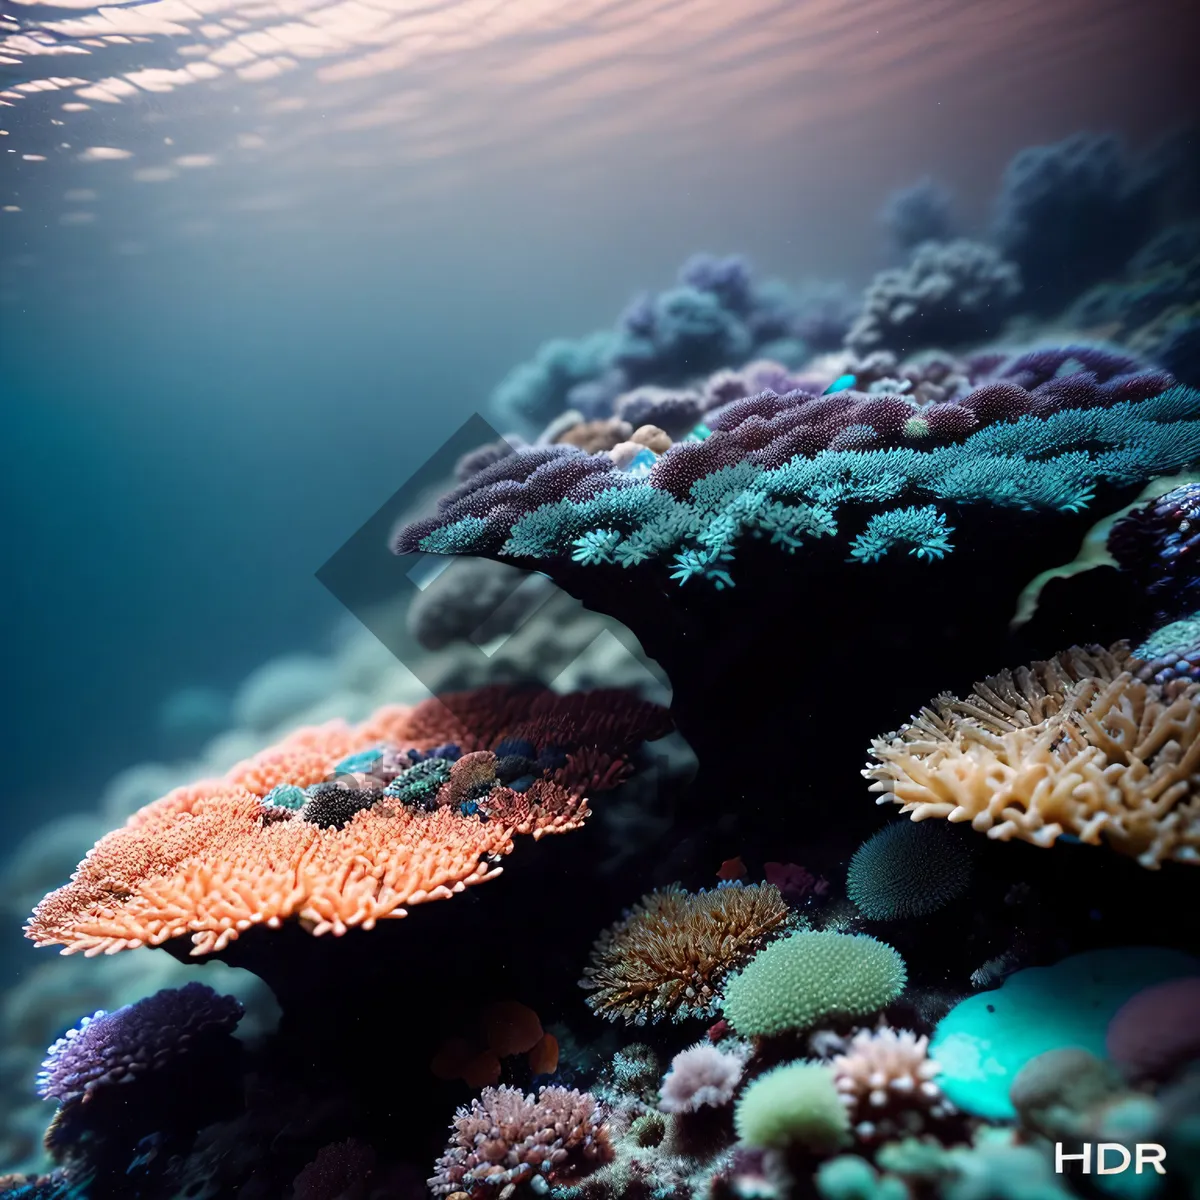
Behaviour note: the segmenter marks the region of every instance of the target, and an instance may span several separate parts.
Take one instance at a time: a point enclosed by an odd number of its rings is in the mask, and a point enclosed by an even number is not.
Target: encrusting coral
[[[896,802],[917,821],[935,817],[965,823],[995,839],[1017,838],[1046,848],[1065,834],[1092,845],[1106,843],[1151,869],[1167,860],[1200,863],[1200,684],[1177,680],[1161,685],[1138,678],[1139,662],[1123,642],[1110,647],[1073,648],[1049,660],[987,678],[963,701],[944,694],[897,732],[872,741],[872,762],[862,771],[881,803]]]
[[[194,956],[217,952],[254,925],[277,926],[294,917],[312,934],[343,933],[351,926],[370,928],[378,919],[404,916],[412,905],[445,898],[499,874],[498,860],[513,849],[513,836],[564,832],[579,827],[589,814],[586,793],[611,787],[631,771],[628,752],[669,728],[664,710],[615,691],[564,696],[534,689],[488,688],[405,707],[389,705],[355,728],[341,722],[298,730],[283,742],[232,768],[224,778],[182,787],[133,814],[125,826],[105,836],[81,863],[70,883],[43,899],[34,912],[26,934],[40,945],[58,944],[69,952],[110,953],[190,935]],[[435,758],[449,764],[437,790],[405,788],[407,775]],[[292,789],[304,790],[303,804],[296,808]]]
[[[650,893],[597,939],[580,985],[591,992],[586,1003],[600,1015],[634,1025],[712,1015],[715,1009],[722,981],[729,972],[738,968],[772,936],[784,930],[792,913],[776,887],[769,885],[728,885],[692,894],[676,884]]]

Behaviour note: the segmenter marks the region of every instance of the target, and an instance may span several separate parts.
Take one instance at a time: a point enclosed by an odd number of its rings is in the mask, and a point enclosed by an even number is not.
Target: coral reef
[[[589,991],[588,1006],[609,1019],[640,1025],[668,1018],[674,1021],[713,1014],[724,977],[743,963],[773,935],[785,929],[791,914],[779,891],[771,885],[734,885],[690,894],[677,884],[650,893],[597,939],[580,985]]]
[[[911,252],[924,243],[933,241],[942,242],[948,241],[953,231],[952,200],[949,191],[932,177],[926,176],[907,186],[896,190],[888,196],[880,213],[880,220],[894,249],[903,254]]]
[[[1137,678],[1140,661],[1132,658],[1126,642],[1109,647],[1074,648],[1028,668],[1003,672],[978,684],[965,701],[943,695],[897,732],[872,741],[873,762],[863,772],[882,803],[895,802],[916,821],[935,818],[971,823],[972,828],[1000,840],[1016,838],[1047,848],[1066,833],[1086,844],[1107,844],[1152,869],[1171,859],[1193,864],[1200,859],[1200,687],[1179,680],[1163,686]]]

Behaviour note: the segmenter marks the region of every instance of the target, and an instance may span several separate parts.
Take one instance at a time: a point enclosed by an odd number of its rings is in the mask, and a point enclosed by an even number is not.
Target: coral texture
[[[593,1010],[606,1018],[640,1026],[667,1018],[676,1021],[713,1014],[724,976],[738,967],[772,935],[784,929],[791,913],[777,888],[769,885],[724,886],[691,894],[676,884],[651,893],[597,939],[580,985],[591,992],[586,1001]]]
[[[902,993],[906,980],[905,963],[893,948],[864,934],[800,931],[768,946],[726,984],[722,1004],[724,1016],[742,1036],[769,1036],[808,1029],[830,1016],[865,1016],[881,1010]]]
[[[192,1050],[204,1036],[232,1032],[243,1015],[243,1005],[233,997],[219,995],[203,983],[191,982],[178,989],[164,989],[147,998],[110,1013],[100,1011],[86,1018],[50,1047],[37,1083],[39,1094],[63,1104],[90,1097],[98,1089],[126,1082]]]
[[[897,803],[917,821],[935,817],[966,823],[996,839],[1018,838],[1046,848],[1065,833],[1093,846],[1105,842],[1151,869],[1170,859],[1200,863],[1200,685],[1177,681],[1161,686],[1135,677],[1140,665],[1123,642],[1110,647],[1073,648],[1048,661],[987,678],[964,701],[943,694],[898,732],[872,742],[873,763],[863,770],[882,803]]]
[[[1161,620],[1173,620],[1200,608],[1200,482],[1188,482],[1136,508],[1113,525],[1108,538],[1108,549],[1122,569],[1130,572],[1156,604]]]
[[[836,1086],[846,1106],[857,1136],[863,1140],[907,1132],[922,1132],[927,1119],[940,1120],[953,1111],[934,1080],[940,1067],[928,1057],[928,1037],[885,1027],[877,1030],[859,1030],[851,1039],[845,1051],[832,1060]]]
[[[389,917],[402,917],[412,905],[448,897],[500,873],[496,862],[513,848],[513,836],[565,832],[579,827],[589,814],[586,793],[611,787],[629,772],[628,754],[643,740],[660,736],[670,727],[665,710],[618,691],[561,696],[537,689],[492,687],[424,702],[413,708],[387,705],[357,727],[338,722],[298,730],[279,744],[233,767],[223,778],[181,787],[132,815],[126,825],[102,838],[79,866],[71,881],[38,904],[26,932],[38,945],[61,944],[66,952],[111,953],[190,934],[195,955],[218,951],[253,925],[277,926],[294,917],[312,934],[339,933]],[[451,762],[448,777],[434,790],[405,791],[404,781],[425,757]],[[299,811],[264,802],[274,788],[284,784],[306,789],[309,797]],[[347,756],[366,753],[368,770],[334,779]]]
[[[488,1088],[468,1106],[458,1108],[452,1127],[451,1138],[428,1183],[435,1196],[446,1196],[460,1192],[472,1197],[497,1196],[510,1184],[528,1183],[537,1175],[543,1180],[541,1191],[550,1183],[561,1183],[603,1163],[610,1153],[601,1105],[589,1093],[557,1087],[542,1087],[535,1096],[510,1087]]]
[[[754,1080],[739,1100],[734,1114],[738,1136],[745,1145],[765,1149],[785,1149],[796,1146],[816,1153],[829,1153],[847,1141],[850,1123],[848,1113],[837,1090],[831,1069],[825,1065],[796,1062],[777,1067]]]
[[[846,337],[846,347],[861,356],[880,349],[911,351],[930,346],[952,346],[982,338],[998,330],[1021,290],[1020,271],[990,246],[962,238],[946,243],[929,241],[918,247],[907,267],[880,272],[866,290],[863,312]]]
[[[671,1066],[662,1083],[659,1109],[668,1113],[694,1112],[705,1106],[720,1107],[729,1103],[742,1077],[745,1063],[743,1056],[723,1051],[705,1041],[679,1052],[672,1061]]]
[[[971,873],[971,847],[944,826],[927,827],[904,821],[886,826],[859,847],[850,862],[847,878],[847,893],[865,917],[874,920],[892,920],[923,915],[936,911],[948,904],[967,888]]]
[[[719,588],[735,583],[729,569],[742,538],[766,538],[786,554],[839,534],[850,523],[852,562],[871,563],[895,553],[935,562],[953,548],[951,515],[965,504],[1072,514],[1088,506],[1102,488],[1119,488],[1184,466],[1200,455],[1200,393],[1174,387],[1163,373],[1137,371],[1075,346],[1016,358],[1001,375],[952,402],[920,406],[900,397],[767,391],[725,403],[708,414],[705,435],[671,445],[640,478],[620,469],[606,456],[573,451],[547,458],[545,448],[517,453],[441,499],[438,514],[399,530],[392,545],[397,553],[481,554],[521,560],[572,559],[581,566],[630,568],[660,562],[680,586],[700,578]],[[1087,353],[1086,369],[1060,377],[1056,370]]]

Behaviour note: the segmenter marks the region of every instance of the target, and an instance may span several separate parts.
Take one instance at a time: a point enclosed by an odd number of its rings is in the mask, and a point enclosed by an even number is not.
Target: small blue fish
[[[823,394],[827,395],[849,389],[853,388],[856,383],[856,375],[847,373],[840,376],[831,383],[825,390]]]

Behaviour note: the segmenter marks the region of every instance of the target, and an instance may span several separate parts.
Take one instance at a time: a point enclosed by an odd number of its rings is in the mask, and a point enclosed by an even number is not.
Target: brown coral
[[[427,1183],[435,1195],[446,1196],[462,1192],[472,1197],[503,1195],[506,1187],[540,1179],[542,1192],[549,1183],[562,1183],[606,1161],[611,1153],[604,1123],[605,1113],[591,1094],[554,1086],[541,1088],[536,1095],[524,1095],[518,1088],[485,1088],[478,1099],[457,1110],[446,1150]]]
[[[873,740],[871,752],[875,760],[862,771],[883,803],[896,802],[916,820],[937,817],[964,823],[999,840],[1018,838],[1046,848],[1067,834],[1089,844],[1107,843],[1152,869],[1167,859],[1200,864],[1200,684],[1178,680],[1161,685],[1136,678],[1141,665],[1124,642],[1110,647],[1071,648],[1050,660],[994,676],[979,684],[964,701],[944,694],[898,732]]]
[[[640,1025],[668,1018],[673,1020],[712,1015],[724,977],[747,961],[771,935],[783,930],[791,913],[778,889],[771,885],[730,886],[692,894],[676,883],[646,895],[624,918],[598,937],[580,985],[593,992],[586,1001],[593,1010],[609,1019]]]
[[[859,1030],[850,1040],[844,1051],[832,1060],[836,1087],[846,1107],[857,1136],[863,1139],[922,1132],[927,1119],[939,1120],[953,1114],[954,1109],[944,1097],[935,1079],[940,1067],[927,1055],[928,1037],[884,1027],[877,1030]]]
[[[580,779],[536,779],[521,792],[496,783],[486,796],[486,812],[452,804],[476,761],[492,762],[486,746],[508,737],[526,738],[537,747],[595,746],[617,760],[643,737],[660,736],[666,712],[625,695],[630,710],[621,714],[621,692],[564,697],[529,689],[489,688],[407,708],[389,705],[355,728],[341,722],[296,731],[278,745],[232,768],[224,778],[181,787],[132,815],[126,825],[101,839],[77,869],[70,883],[47,896],[36,908],[25,932],[39,945],[60,944],[65,952],[110,953],[190,935],[195,956],[218,951],[253,925],[276,927],[294,917],[312,934],[341,934],[354,925],[370,929],[379,918],[405,916],[412,905],[447,897],[500,874],[499,860],[513,849],[515,834],[539,836],[579,828],[590,811]],[[431,808],[408,806],[375,789],[340,790],[330,780],[342,759],[388,742],[393,757],[398,748],[424,751],[454,739],[469,754]],[[324,809],[338,810],[318,821],[305,819],[315,800],[298,813],[262,801],[273,788],[285,785],[298,789],[317,784]]]

